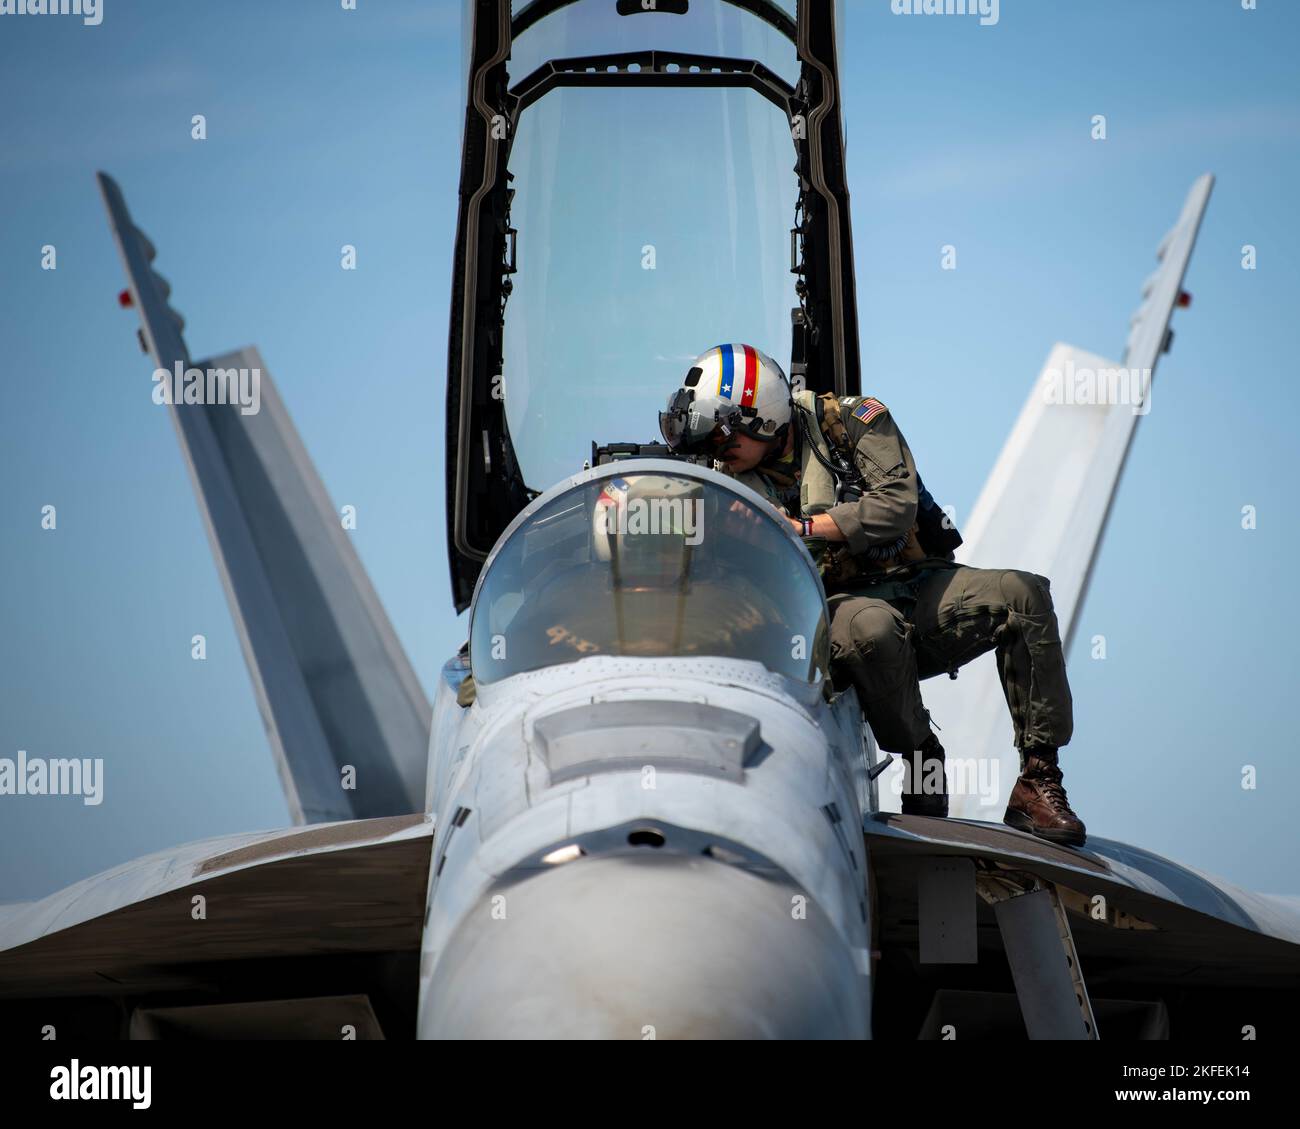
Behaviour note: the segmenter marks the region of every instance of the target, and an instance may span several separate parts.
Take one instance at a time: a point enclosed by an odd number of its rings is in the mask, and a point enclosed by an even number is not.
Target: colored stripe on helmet
[[[750,346],[744,345],[744,379],[741,403],[742,407],[753,407],[755,402],[758,379],[758,362],[755,350]]]
[[[732,399],[732,391],[734,384],[734,354],[732,345],[724,345],[719,347],[721,362],[718,395],[727,399]]]

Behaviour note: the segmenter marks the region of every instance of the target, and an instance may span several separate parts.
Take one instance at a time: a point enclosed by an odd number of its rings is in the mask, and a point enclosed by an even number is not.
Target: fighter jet
[[[466,104],[448,352],[446,505],[453,605],[470,611],[469,642],[445,663],[429,703],[255,347],[194,362],[150,244],[109,176],[98,177],[145,351],[179,391],[170,409],[236,625],[295,826],[195,843],[120,866],[34,903],[0,908],[0,1007],[38,1033],[120,1039],[267,1038],[1252,1038],[1291,1013],[1300,965],[1300,902],[1246,892],[1133,846],[1095,837],[1071,850],[996,823],[1016,772],[1004,771],[995,815],[959,807],[948,820],[892,813],[888,771],[851,689],[837,692],[829,671],[826,598],[809,552],[765,500],[718,470],[632,442],[700,345],[701,325],[791,326],[788,372],[800,386],[848,397],[861,389],[840,79],[842,57],[834,0],[681,1],[473,0],[466,72]],[[965,531],[964,559],[1049,574],[1063,633],[1072,629],[1175,307],[1213,181],[1201,177],[1159,250],[1119,365],[1063,345],[1051,351]],[[949,754],[1002,764],[999,691],[988,659],[925,698],[946,718]],[[1053,380],[1083,370],[1140,374],[1135,395],[1084,403],[1046,393]],[[695,152],[691,176],[654,181],[665,133]],[[241,369],[260,374],[260,411],[219,399]]]

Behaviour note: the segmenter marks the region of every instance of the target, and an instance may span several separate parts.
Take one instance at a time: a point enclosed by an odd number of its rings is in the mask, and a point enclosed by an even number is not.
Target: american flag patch
[[[873,397],[866,397],[852,413],[853,417],[867,424],[878,415],[886,410],[885,405]]]

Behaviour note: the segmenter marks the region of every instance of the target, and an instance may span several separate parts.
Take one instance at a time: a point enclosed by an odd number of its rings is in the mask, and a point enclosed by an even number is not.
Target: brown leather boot
[[[1070,808],[1064,787],[1056,749],[1041,747],[1021,750],[1022,771],[1012,791],[1003,823],[1052,842],[1072,846],[1081,846],[1086,840],[1086,827]]]
[[[936,736],[932,732],[919,749],[903,757],[905,768],[901,812],[906,815],[922,815],[936,817],[946,817],[948,813],[948,799],[943,768],[945,752]]]

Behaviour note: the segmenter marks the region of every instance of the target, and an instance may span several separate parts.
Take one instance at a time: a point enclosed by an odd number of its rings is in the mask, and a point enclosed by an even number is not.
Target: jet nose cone
[[[825,914],[788,882],[772,881],[710,859],[676,856],[649,858],[620,856],[577,860],[490,891],[458,926],[437,966],[420,1014],[420,1036],[430,1038],[863,1038],[868,1036],[868,984]]]

